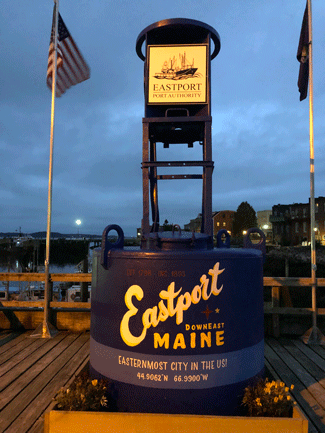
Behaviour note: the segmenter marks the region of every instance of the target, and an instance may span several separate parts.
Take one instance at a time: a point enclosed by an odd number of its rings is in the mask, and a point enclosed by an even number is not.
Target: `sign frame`
[[[148,105],[195,105],[208,104],[209,80],[208,81],[209,67],[209,44],[175,44],[155,45],[151,44],[147,46],[147,93],[146,101]],[[192,63],[188,63],[187,56],[192,59]]]

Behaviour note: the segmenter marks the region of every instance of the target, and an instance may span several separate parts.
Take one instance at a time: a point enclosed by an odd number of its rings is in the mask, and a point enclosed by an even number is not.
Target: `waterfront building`
[[[308,245],[310,242],[310,202],[306,203],[295,203],[288,205],[279,204],[272,207],[272,215],[269,217],[273,227],[273,242],[282,245]],[[325,197],[319,196],[321,197],[315,198],[315,240],[325,246]]]

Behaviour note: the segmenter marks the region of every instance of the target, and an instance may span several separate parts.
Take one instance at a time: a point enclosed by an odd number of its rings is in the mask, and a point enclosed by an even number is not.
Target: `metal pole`
[[[57,332],[56,328],[49,322],[50,302],[50,290],[51,286],[49,270],[50,254],[51,215],[52,211],[52,189],[53,167],[53,155],[54,133],[55,102],[57,66],[57,51],[58,29],[59,5],[59,0],[54,0],[55,6],[55,23],[54,46],[54,65],[52,79],[52,90],[51,113],[50,147],[49,164],[48,200],[47,215],[47,224],[46,247],[45,270],[45,280],[44,303],[44,310],[43,323],[39,325],[31,335],[33,337],[50,338],[56,334]]]
[[[317,285],[316,272],[317,268],[316,261],[315,224],[315,208],[314,185],[314,143],[313,120],[313,57],[312,34],[312,13],[311,0],[307,0],[308,8],[308,18],[309,40],[308,54],[309,64],[309,114],[310,148],[310,225],[311,247],[311,268],[312,290],[312,327],[303,336],[303,341],[307,344],[325,344],[325,338],[317,327],[317,308],[316,295]]]

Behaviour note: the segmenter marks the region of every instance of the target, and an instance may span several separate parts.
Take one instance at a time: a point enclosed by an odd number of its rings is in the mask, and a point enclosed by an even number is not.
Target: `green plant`
[[[245,393],[242,402],[243,405],[247,407],[249,416],[280,417],[287,417],[291,416],[292,410],[294,403],[289,392],[295,387],[292,384],[290,388],[280,381],[269,381],[267,379],[260,379],[255,386],[250,386],[245,389]]]
[[[86,373],[76,378],[74,382],[67,389],[61,388],[55,398],[58,410],[73,411],[111,411],[114,404],[112,393],[111,385],[105,380],[90,379]]]

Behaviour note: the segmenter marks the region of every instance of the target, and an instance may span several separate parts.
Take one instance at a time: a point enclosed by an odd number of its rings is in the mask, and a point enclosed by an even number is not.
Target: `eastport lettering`
[[[181,295],[182,287],[175,293],[175,282],[171,283],[166,290],[160,291],[159,296],[161,299],[156,306],[146,309],[142,316],[142,321],[143,327],[140,336],[134,336],[130,330],[129,323],[132,317],[137,315],[138,310],[133,303],[133,296],[139,301],[143,300],[144,294],[143,289],[138,285],[134,285],[130,286],[125,295],[125,304],[129,310],[123,316],[120,326],[120,334],[124,342],[129,346],[136,346],[142,342],[145,338],[148,330],[151,326],[156,327],[160,322],[164,322],[169,318],[175,316],[177,326],[183,322],[184,312],[190,308],[192,304],[197,304],[202,300],[206,301],[212,296],[218,296],[224,288],[222,284],[218,289],[218,276],[226,269],[220,269],[220,265],[218,261],[211,270],[208,271],[208,275],[212,276],[211,281],[204,273],[200,279],[200,285],[196,285],[191,292],[186,292]],[[182,347],[183,343],[180,336],[178,342],[174,342],[174,345]]]
[[[154,84],[153,87],[153,92],[162,92],[179,91],[177,92],[186,91],[201,91],[202,89],[202,83],[179,83],[177,84]]]

